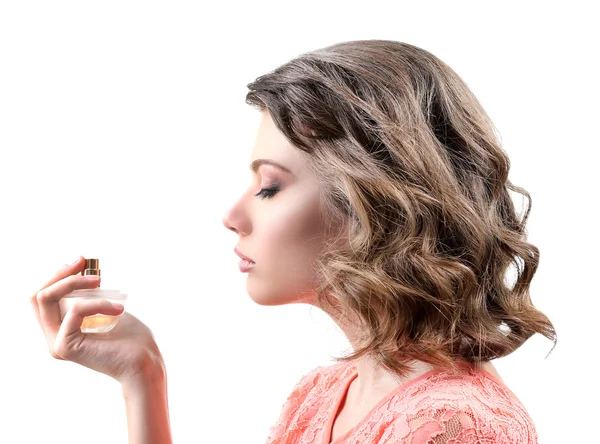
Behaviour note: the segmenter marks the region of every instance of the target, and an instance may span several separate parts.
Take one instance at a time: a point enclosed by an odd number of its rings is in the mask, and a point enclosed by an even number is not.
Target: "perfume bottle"
[[[59,302],[63,318],[75,299],[105,299],[112,303],[116,303],[124,305],[127,299],[127,294],[122,293],[118,290],[107,290],[98,288],[92,289],[78,289],[64,296]],[[95,314],[84,318],[80,328],[83,333],[106,333],[113,329],[119,321],[120,315],[115,316],[102,314]],[[85,259],[85,269],[80,273],[83,275],[101,275],[98,259]]]

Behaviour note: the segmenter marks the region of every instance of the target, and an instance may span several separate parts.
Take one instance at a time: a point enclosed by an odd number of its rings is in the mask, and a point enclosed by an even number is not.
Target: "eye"
[[[262,199],[268,198],[272,198],[276,193],[280,191],[280,187],[281,186],[277,185],[270,188],[264,188],[259,191],[255,196],[259,197]]]

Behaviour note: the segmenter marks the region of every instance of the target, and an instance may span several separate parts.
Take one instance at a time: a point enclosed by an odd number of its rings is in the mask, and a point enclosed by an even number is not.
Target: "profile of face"
[[[248,272],[246,288],[249,295],[256,303],[266,306],[282,305],[292,303],[311,303],[314,298],[315,273],[314,260],[325,245],[325,223],[320,207],[320,187],[314,174],[307,169],[299,151],[293,147],[275,125],[268,111],[262,111],[262,117],[251,156],[251,164],[256,165],[250,185],[223,217],[225,227],[235,232],[239,237],[237,248],[240,253],[255,262]]]

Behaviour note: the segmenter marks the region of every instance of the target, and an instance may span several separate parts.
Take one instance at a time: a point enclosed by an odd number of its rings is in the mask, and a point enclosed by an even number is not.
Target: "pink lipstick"
[[[255,264],[252,260],[241,253],[236,247],[234,251],[242,260],[240,261],[239,266],[241,272],[247,272],[251,270]]]

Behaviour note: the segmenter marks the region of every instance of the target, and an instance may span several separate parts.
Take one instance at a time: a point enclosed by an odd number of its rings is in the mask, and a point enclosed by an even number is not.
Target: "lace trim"
[[[483,371],[469,370],[465,373],[455,374],[441,370],[427,373],[426,377],[407,382],[389,399],[378,407],[359,424],[333,444],[369,443],[386,444],[480,444],[484,443],[505,444],[537,444],[537,436],[533,422],[516,396],[501,383]],[[326,427],[332,416],[335,404],[356,368],[352,364],[341,363],[328,366],[320,366],[310,371],[299,380],[283,405],[279,420],[270,428],[267,444],[329,444]]]

